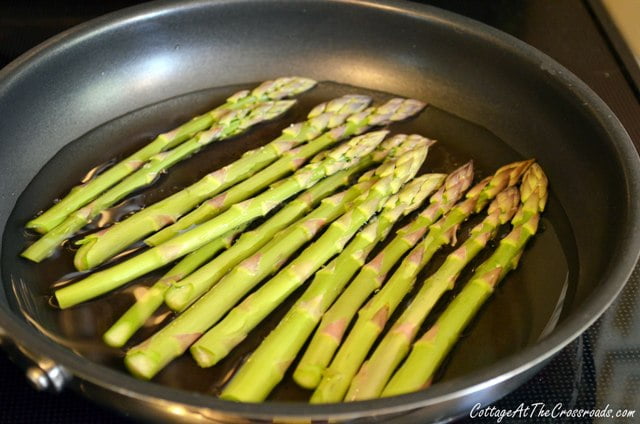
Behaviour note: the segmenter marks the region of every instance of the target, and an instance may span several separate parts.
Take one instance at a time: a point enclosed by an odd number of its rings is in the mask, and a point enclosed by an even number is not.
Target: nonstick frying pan
[[[4,176],[0,183],[0,226],[3,230],[0,326],[4,345],[14,344],[30,366],[31,378],[49,378],[49,383],[68,384],[90,397],[141,418],[223,422],[255,420],[383,420],[423,407],[430,419],[443,419],[467,411],[474,403],[493,401],[522,383],[549,358],[594,322],[620,291],[638,258],[639,242],[638,157],[626,133],[610,111],[582,82],[548,57],[506,35],[478,23],[428,7],[400,2],[296,1],[244,1],[158,2],[111,14],[62,34],[23,56],[0,72],[0,164]],[[427,100],[431,105],[487,129],[522,157],[536,157],[549,175],[557,205],[566,215],[575,249],[574,291],[564,303],[560,319],[551,334],[507,357],[418,393],[372,401],[326,406],[273,402],[253,405],[222,402],[210,396],[139,381],[119,371],[94,363],[53,341],[38,330],[37,309],[28,319],[20,310],[10,266],[18,238],[9,218],[16,201],[37,173],[69,142],[116,118],[175,97],[215,87],[243,84],[292,73]],[[53,372],[47,377],[39,373],[40,367]],[[51,197],[43,188],[42,198]]]

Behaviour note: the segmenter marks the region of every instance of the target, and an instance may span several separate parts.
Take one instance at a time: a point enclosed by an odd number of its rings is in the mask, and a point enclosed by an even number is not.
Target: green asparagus
[[[431,141],[423,138],[424,142],[393,161],[388,161],[381,165],[380,179],[373,185],[369,191],[356,200],[350,210],[330,225],[326,231],[282,270],[228,313],[225,318],[206,333],[189,350],[200,366],[205,367],[214,365],[247,336],[250,331],[301,285],[332,256],[341,252],[346,244],[360,228],[381,208],[388,197],[394,194],[409,180],[413,178],[424,161]]]
[[[104,333],[103,339],[107,345],[114,347],[122,347],[138,329],[142,327],[163,302],[163,296],[167,289],[172,283],[181,279],[188,275],[213,256],[220,251],[229,247],[236,236],[242,232],[242,228],[237,228],[224,236],[210,242],[201,248],[184,257],[180,262],[173,267],[161,278],[149,288],[136,295],[135,303]]]
[[[314,86],[316,82],[307,78],[291,77],[285,77],[263,83],[252,91],[244,90],[237,93],[227,99],[226,103],[181,125],[172,131],[158,135],[152,142],[86,183],[76,186],[61,200],[39,216],[28,222],[26,227],[42,233],[46,233],[61,223],[70,214],[94,199],[100,194],[142,166],[148,159],[161,152],[174,147],[190,138],[197,133],[210,127],[228,112],[272,100],[277,100],[293,96],[308,90]]]
[[[165,303],[174,310],[181,311],[204,293],[224,275],[242,260],[254,253],[275,235],[280,230],[301,216],[307,208],[309,197],[305,197],[290,203],[256,230],[243,234],[233,248],[226,252],[185,279],[174,284],[167,292],[165,296]],[[390,151],[392,157],[401,153],[402,149],[410,149],[414,145],[405,141],[406,136],[399,135],[385,140],[375,154],[362,160],[357,164],[330,177],[313,186],[309,191],[320,189],[335,176],[356,174],[376,163],[382,161]],[[369,176],[365,175],[359,181],[370,180]],[[321,154],[312,160],[316,161],[325,155]]]
[[[381,126],[406,119],[416,114],[424,108],[425,104],[416,100],[395,98],[381,106],[369,108],[348,118],[345,124],[335,128],[305,145],[286,154],[279,160],[254,176],[205,202],[199,207],[170,226],[150,237],[145,241],[150,245],[156,245],[170,239],[182,231],[187,229],[219,214],[232,205],[249,197],[270,183],[276,181],[287,173],[302,165],[306,159],[334,144],[338,141],[364,132],[375,126]]]
[[[252,126],[264,121],[274,119],[289,109],[296,102],[292,100],[261,103],[258,107],[239,109],[232,111],[227,114],[218,121],[217,125],[206,131],[200,132],[192,138],[171,150],[165,151],[154,156],[141,168],[102,194],[90,203],[70,215],[61,223],[30,246],[23,252],[22,256],[35,262],[39,262],[51,255],[60,244],[81,229],[104,210],[112,206],[132,192],[153,182],[159,174],[176,163],[185,159],[209,143],[241,133]]]
[[[319,182],[301,195],[256,229],[242,233],[236,242],[212,261],[201,266],[212,254],[205,253],[220,244],[220,239],[216,239],[186,256],[164,277],[159,281],[141,298],[137,300],[135,305],[105,334],[104,338],[107,344],[118,347],[122,346],[141,325],[159,308],[163,301],[176,310],[182,310],[189,304],[216,283],[220,278],[244,259],[254,253],[281,230],[304,214],[337,188],[348,183],[352,176],[360,171],[361,165],[367,165],[364,160],[354,167],[341,171]],[[183,268],[188,268],[189,272],[183,272]],[[361,194],[356,192],[354,196]]]
[[[300,385],[306,388],[315,388],[320,381],[322,374],[340,343],[345,330],[354,315],[370,294],[379,288],[385,276],[397,261],[412,247],[418,242],[430,225],[455,204],[468,188],[473,178],[473,166],[471,162],[450,173],[443,185],[430,199],[430,205],[424,210],[409,224],[399,230],[396,235],[375,258],[365,265],[345,291],[323,317],[320,325],[296,369],[294,373],[294,380]]]
[[[67,308],[96,297],[127,283],[136,278],[173,261],[199,248],[212,240],[241,225],[246,224],[257,218],[265,215],[274,208],[295,194],[312,186],[325,177],[352,166],[373,151],[386,135],[387,131],[377,131],[354,138],[336,148],[322,161],[309,164],[270,189],[252,198],[233,206],[224,213],[177,237],[107,269],[95,273],[84,279],[56,291],[55,296],[61,308]]]
[[[478,204],[484,207],[491,198],[498,194],[493,187],[500,186],[507,187],[511,181],[515,184],[518,180],[510,177],[515,174],[520,177],[531,161],[524,161],[513,165],[502,167],[496,173],[471,189],[467,194],[467,199],[459,203],[445,216],[431,226],[427,235],[407,256],[386,284],[359,312],[357,321],[329,366],[311,398],[311,403],[324,403],[341,401],[345,395],[353,377],[364,360],[371,347],[383,329],[389,317],[412,287],[417,275],[443,245],[454,242],[457,229],[473,212],[478,210]]]
[[[392,396],[419,390],[429,386],[434,373],[445,358],[464,329],[493,292],[495,287],[512,269],[516,268],[527,242],[537,231],[540,214],[544,209],[547,197],[547,179],[538,164],[533,164],[523,177],[520,194],[522,204],[512,221],[513,229],[506,237],[501,240],[499,246],[491,256],[477,268],[470,280],[453,300],[431,328],[415,343],[407,359],[394,375],[381,393],[383,397]]]
[[[380,175],[360,177],[364,180],[344,192],[323,200],[320,206],[289,228],[283,231],[261,249],[234,268],[208,292],[169,325],[154,335],[144,343],[127,354],[126,363],[131,372],[143,378],[150,378],[174,358],[183,353],[196,338],[214,324],[249,291],[266,276],[283,266],[287,258],[312,237],[326,224],[336,218],[347,209],[347,205],[369,187]],[[390,161],[394,158],[396,153],[412,149],[415,145],[407,143],[398,144],[398,136],[385,141],[373,155],[383,156],[387,145]],[[185,340],[185,335],[193,335],[188,343],[176,343],[176,340]],[[384,164],[377,169],[382,170],[386,169]]]
[[[469,237],[464,243],[448,256],[440,268],[424,282],[419,292],[378,345],[368,361],[364,363],[354,378],[344,400],[353,401],[379,397],[391,374],[408,353],[416,333],[435,304],[446,291],[452,289],[458,276],[466,266],[495,236],[499,227],[510,220],[518,207],[519,196],[516,187],[511,187],[499,193],[489,206],[487,215],[483,221],[472,229]]]
[[[427,174],[416,178],[405,186],[399,193],[388,200],[378,218],[373,218],[369,224],[357,234],[340,255],[327,266],[316,273],[312,283],[302,296],[236,374],[221,394],[222,398],[238,401],[253,402],[264,400],[270,392],[282,379],[286,371],[291,364],[323,314],[353,275],[363,264],[368,255],[378,242],[385,238],[396,221],[419,206],[425,198],[441,185],[446,175],[441,174]]]
[[[75,256],[74,262],[78,270],[91,269],[119,253],[135,242],[150,234],[155,232],[172,223],[203,201],[215,195],[237,183],[250,177],[283,155],[288,158],[279,161],[283,174],[292,169],[292,163],[297,166],[303,162],[300,156],[287,153],[300,144],[313,139],[329,129],[334,128],[344,123],[349,116],[360,112],[368,106],[370,98],[366,96],[348,95],[320,104],[309,113],[307,121],[294,124],[285,129],[279,137],[264,146],[245,153],[240,159],[207,175],[197,182],[165,199],[142,210],[123,221],[118,223],[103,231],[91,234],[78,243],[82,245]]]
[[[172,360],[186,350],[194,340],[222,317],[245,294],[259,282],[262,276],[267,275],[282,262],[312,235],[319,231],[323,220],[333,218],[345,209],[348,201],[352,201],[354,196],[363,187],[356,187],[355,189],[324,199],[319,207],[296,223],[291,230],[285,230],[287,237],[282,234],[277,235],[275,239],[233,268],[213,287],[181,315],[142,344],[130,350],[126,357],[126,365],[133,374],[143,378],[151,378]],[[311,232],[305,231],[305,226],[311,228]]]

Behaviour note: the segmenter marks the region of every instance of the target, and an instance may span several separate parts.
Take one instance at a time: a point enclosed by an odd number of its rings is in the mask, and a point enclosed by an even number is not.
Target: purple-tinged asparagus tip
[[[498,214],[498,219],[501,225],[508,222],[514,215],[518,209],[520,198],[518,189],[514,187],[510,187],[499,193],[489,206],[487,214],[492,215],[493,213]]]
[[[406,119],[416,114],[426,107],[426,103],[413,99],[394,98],[377,108],[374,113],[370,117],[368,122],[372,125],[386,125],[390,123]]]
[[[266,81],[252,91],[251,94],[257,97],[266,97],[272,100],[276,100],[296,95],[306,91],[314,87],[318,83],[310,78],[294,77],[282,77],[272,81]]]
[[[524,174],[521,185],[520,192],[523,203],[526,203],[528,200],[534,193],[538,195],[538,210],[540,211],[544,210],[548,194],[547,192],[548,186],[548,180],[541,167],[537,163],[533,163]]]

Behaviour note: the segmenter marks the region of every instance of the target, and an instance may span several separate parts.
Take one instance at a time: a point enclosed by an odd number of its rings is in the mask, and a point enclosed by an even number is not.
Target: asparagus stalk
[[[369,167],[373,163],[383,160],[386,154],[401,138],[395,137],[383,142],[382,148],[376,154],[362,160],[357,164],[345,170],[339,172],[321,181],[295,200],[289,203],[259,227],[242,235],[233,247],[186,278],[175,283],[169,288],[165,295],[165,303],[172,309],[176,311],[182,311],[207,291],[240,262],[254,253],[272,239],[280,231],[305,214],[315,204],[340,185],[344,185],[354,175]],[[370,183],[354,185],[350,193],[359,195],[370,187]]]
[[[220,244],[221,239],[216,239],[186,256],[134,304],[103,337],[106,343],[115,347],[121,347],[165,301],[173,310],[182,310],[206,291],[224,275],[244,259],[254,253],[275,236],[278,232],[303,215],[320,201],[341,186],[347,184],[353,175],[361,171],[367,161],[363,160],[354,167],[341,171],[321,181],[289,203],[276,214],[256,229],[242,233],[236,242],[212,261],[201,267],[199,267],[216,253],[207,254]],[[357,191],[361,186],[364,191],[369,187],[365,184],[360,184],[353,187],[354,197],[362,193]]]
[[[519,196],[516,187],[511,187],[499,193],[489,206],[488,213],[484,220],[472,229],[469,237],[462,245],[449,255],[439,269],[424,282],[419,292],[378,345],[368,361],[364,363],[354,378],[345,399],[351,401],[378,398],[395,369],[408,353],[416,333],[436,303],[446,291],[452,289],[458,276],[466,266],[495,236],[500,225],[504,224],[512,218],[518,207]]]
[[[511,232],[501,240],[499,246],[491,256],[477,268],[470,280],[453,300],[431,328],[415,343],[407,359],[394,375],[381,393],[383,397],[392,396],[419,390],[429,386],[434,373],[447,355],[462,332],[484,303],[493,292],[495,287],[511,270],[516,268],[527,242],[537,231],[540,213],[544,210],[547,197],[547,179],[539,165],[533,164],[524,176],[520,192],[523,203],[512,221],[514,226]]]
[[[378,242],[386,237],[396,221],[419,206],[425,198],[441,185],[446,175],[442,174],[427,174],[416,178],[404,187],[401,192],[388,200],[378,218],[373,218],[369,224],[355,236],[342,253],[326,267],[318,271],[309,287],[275,329],[269,335],[236,374],[221,394],[222,398],[236,401],[255,402],[264,400],[275,386],[282,380],[286,371],[291,364],[323,314],[353,275],[363,264],[365,259]]]
[[[430,205],[424,210],[409,224],[399,230],[396,235],[375,258],[365,265],[345,291],[324,315],[316,333],[294,372],[294,380],[300,385],[306,388],[315,388],[320,381],[323,371],[327,367],[339,345],[348,324],[370,294],[379,288],[384,280],[384,277],[406,252],[416,244],[430,225],[455,204],[468,188],[473,178],[473,166],[471,162],[450,173],[443,185],[430,199]]]
[[[394,161],[389,161],[382,165],[381,177],[363,197],[355,201],[353,207],[336,221],[332,223],[319,239],[309,246],[286,267],[230,311],[228,315],[199,339],[189,350],[200,366],[205,367],[214,365],[242,341],[253,328],[257,325],[329,259],[343,250],[346,244],[355,234],[384,204],[387,198],[397,192],[409,180],[414,177],[425,159],[431,140],[423,139],[423,143]]]
[[[198,227],[156,247],[102,271],[97,272],[84,279],[56,291],[55,296],[61,308],[67,308],[101,295],[153,270],[171,262],[195,250],[232,229],[265,215],[278,205],[297,193],[310,187],[325,177],[336,173],[357,163],[377,146],[387,134],[384,130],[357,137],[337,147],[322,161],[310,164],[268,190],[250,199],[235,205],[224,213],[202,224]]]
[[[172,283],[181,279],[188,275],[220,251],[229,247],[237,235],[242,232],[242,228],[237,228],[224,236],[214,240],[183,258],[180,262],[170,269],[167,273],[148,289],[143,291],[141,295],[136,297],[135,303],[103,334],[103,339],[107,345],[114,347],[122,347],[138,329],[142,327],[163,302],[163,296],[167,289]]]
[[[151,378],[172,360],[186,351],[190,344],[219,319],[265,276],[278,266],[313,234],[320,229],[322,220],[334,218],[345,210],[348,201],[353,199],[362,187],[357,188],[322,200],[320,207],[304,217],[290,229],[279,235],[271,242],[227,272],[225,276],[195,303],[177,318],[146,341],[128,352],[125,361],[128,368],[136,376],[147,379]],[[311,228],[311,233],[305,231],[305,226]]]
[[[307,78],[287,77],[265,82],[252,91],[244,90],[237,93],[227,99],[226,103],[202,115],[196,117],[171,131],[158,135],[152,142],[86,183],[76,186],[60,201],[40,215],[27,223],[26,227],[42,233],[46,233],[60,224],[70,214],[94,199],[101,193],[108,189],[142,166],[148,159],[161,152],[174,147],[190,138],[197,133],[205,130],[217,122],[228,112],[268,101],[277,100],[293,96],[308,90],[314,86],[316,82]]]
[[[289,109],[296,102],[292,100],[261,103],[258,107],[239,109],[232,111],[220,119],[217,125],[206,131],[201,132],[189,140],[171,150],[160,153],[154,156],[141,168],[102,194],[90,203],[68,216],[65,220],[34,243],[22,253],[22,256],[35,262],[39,262],[51,255],[56,248],[64,241],[87,224],[104,210],[112,206],[132,192],[153,182],[160,173],[177,163],[187,158],[209,143],[241,133],[252,126],[264,121],[274,119]]]
[[[173,359],[184,352],[196,338],[214,324],[249,291],[266,276],[282,267],[287,258],[320,230],[322,226],[336,218],[347,209],[347,205],[354,200],[381,175],[379,171],[372,175],[364,175],[364,180],[344,192],[322,201],[321,205],[290,228],[283,231],[272,241],[234,268],[208,292],[182,314],[144,343],[130,351],[124,361],[133,374],[143,378],[150,378],[154,375]],[[384,146],[388,144],[392,146],[389,156],[393,158],[398,151],[405,151],[413,148],[412,144],[404,143],[396,146],[398,136],[386,141],[376,154],[384,155]],[[377,170],[386,169],[384,163]]]
[[[284,154],[286,158],[278,162],[281,175],[303,162],[298,154],[285,153],[307,141],[314,139],[327,130],[343,124],[348,117],[363,110],[371,102],[369,97],[357,95],[347,95],[319,105],[309,113],[307,121],[294,124],[285,129],[279,137],[264,146],[246,153],[238,160],[205,176],[201,180],[163,200],[142,210],[123,221],[118,223],[103,231],[89,235],[79,242],[82,246],[75,255],[75,264],[77,269],[82,270],[93,268],[119,253],[135,242],[150,234],[155,232],[174,222],[181,216],[203,201],[247,178],[269,165]],[[257,190],[260,184],[256,183]]]
[[[296,169],[303,164],[305,160],[341,140],[357,134],[361,134],[375,126],[382,126],[411,117],[423,109],[425,104],[416,100],[395,98],[381,106],[369,108],[348,118],[346,123],[337,127],[299,148],[289,152],[272,165],[227,191],[220,194],[207,201],[190,213],[186,215],[175,223],[150,237],[145,241],[150,245],[157,245],[172,238],[179,233],[219,214],[232,205],[249,197],[272,182],[276,181],[289,172]]]
[[[384,328],[388,319],[395,310],[400,302],[411,289],[418,274],[443,245],[454,242],[457,229],[480,205],[485,205],[491,197],[498,194],[493,187],[501,185],[507,186],[512,180],[511,175],[519,171],[519,175],[530,165],[530,161],[519,162],[520,166],[509,166],[499,169],[493,177],[489,177],[469,191],[465,200],[459,203],[445,216],[431,226],[427,235],[406,257],[384,287],[360,310],[357,321],[329,366],[311,398],[311,403],[324,403],[342,401],[353,378],[377,338]],[[512,179],[515,184],[518,179]],[[500,181],[506,181],[503,185]]]

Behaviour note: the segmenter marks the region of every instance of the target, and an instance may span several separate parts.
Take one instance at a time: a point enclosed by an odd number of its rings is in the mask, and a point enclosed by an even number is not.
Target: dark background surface
[[[636,147],[640,147],[640,105],[638,93],[620,55],[615,52],[591,3],[577,0],[424,0],[419,3],[431,4],[478,20],[509,33],[543,51],[574,72],[598,93],[613,110],[631,135]],[[499,408],[516,409],[521,402],[527,405],[542,401],[548,409],[561,402],[565,408],[603,408],[608,405],[614,410],[621,408],[635,409],[637,418],[620,422],[640,422],[640,306],[640,273],[636,270],[625,290],[614,304],[597,323],[553,359],[551,363],[525,385],[495,405]],[[91,1],[64,0],[52,2],[0,2],[0,67],[4,66],[31,47],[68,28],[111,11],[142,2],[126,0]],[[90,402],[70,391],[57,395],[36,392],[28,386],[22,372],[0,353],[0,423],[102,423],[121,422],[125,419]],[[422,422],[417,414],[409,418],[413,422]],[[591,422],[591,419],[579,419],[565,422]],[[541,417],[528,422],[545,422]],[[477,423],[485,420],[476,419],[471,421]]]

